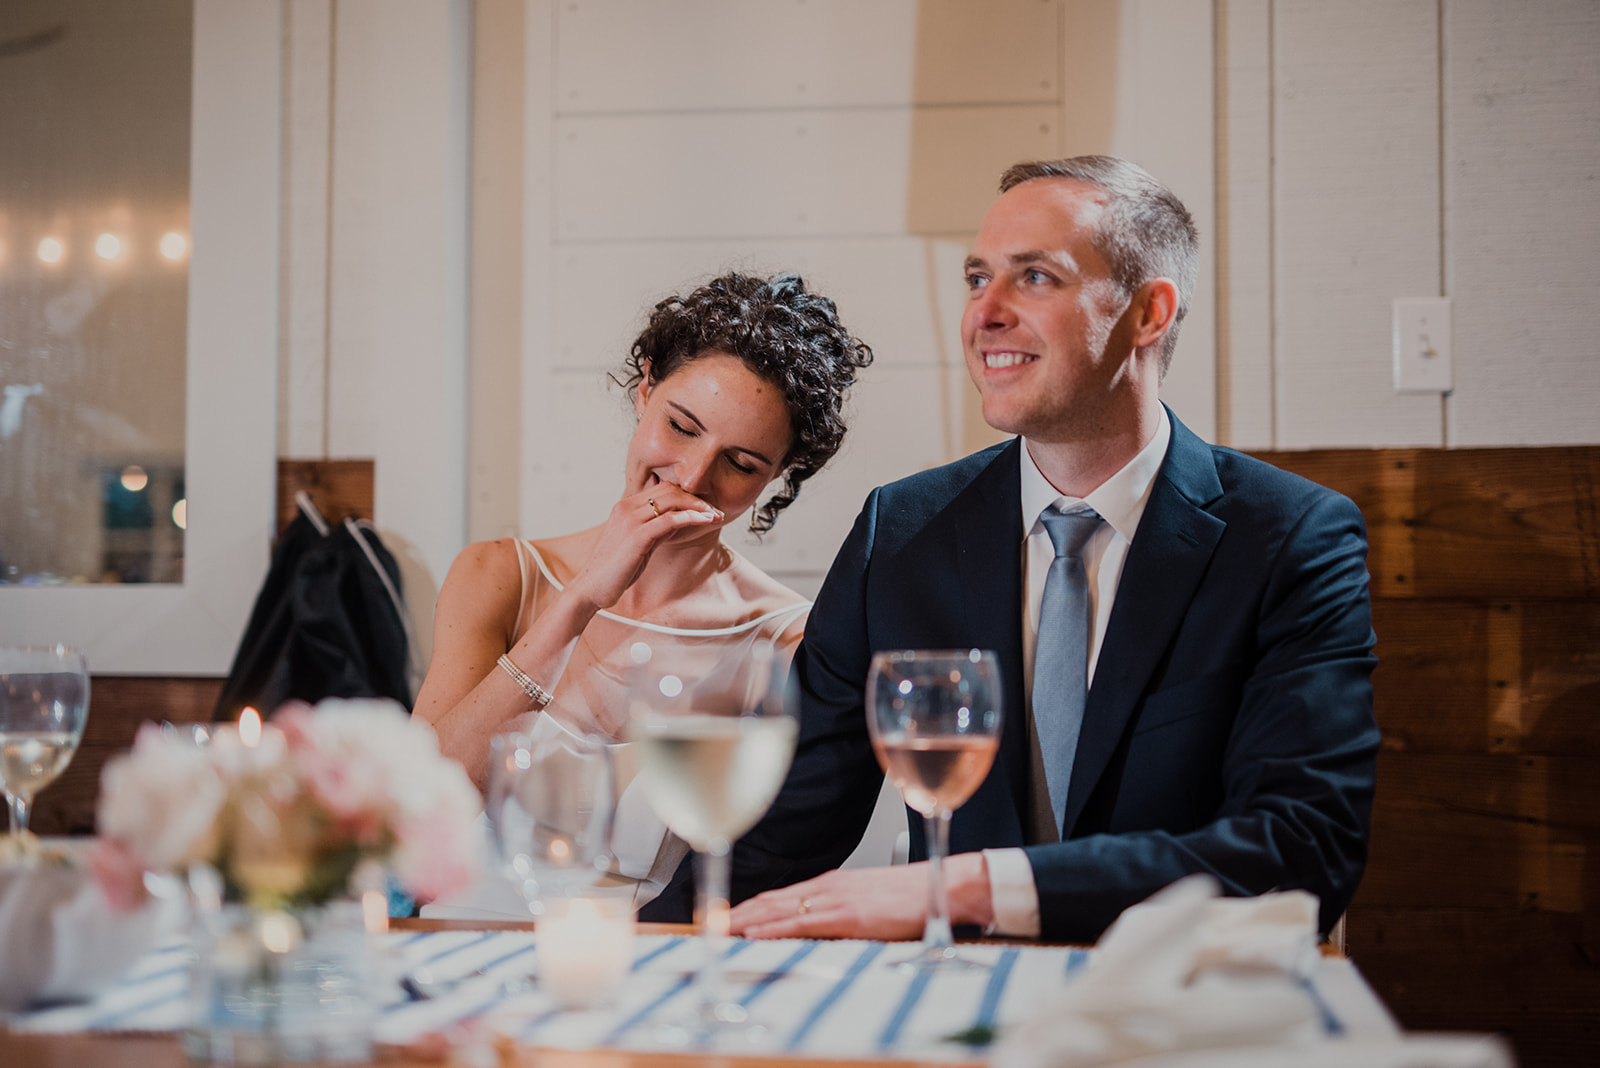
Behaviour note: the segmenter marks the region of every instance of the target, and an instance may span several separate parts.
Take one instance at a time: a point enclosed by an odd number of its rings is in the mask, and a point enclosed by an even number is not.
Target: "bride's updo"
[[[802,278],[788,273],[766,278],[729,272],[686,294],[659,301],[627,357],[621,383],[631,390],[643,381],[661,382],[696,358],[711,353],[725,353],[740,359],[752,372],[781,390],[790,419],[794,442],[781,463],[783,487],[753,513],[750,529],[758,535],[772,528],[777,515],[795,499],[802,484],[823,467],[840,448],[846,429],[842,414],[845,395],[859,371],[873,361],[870,347],[844,329],[833,300],[807,291]]]

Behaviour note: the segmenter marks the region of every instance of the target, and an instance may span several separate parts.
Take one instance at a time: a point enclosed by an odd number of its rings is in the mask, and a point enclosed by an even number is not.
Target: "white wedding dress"
[[[673,627],[601,611],[583,631],[560,679],[551,688],[555,698],[543,712],[530,714],[517,728],[537,738],[597,719],[590,710],[613,710],[605,719],[621,721],[628,696],[628,653],[637,642],[645,642],[658,657],[718,650],[718,663],[729,667],[729,680],[742,678],[735,666],[749,662],[755,642],[766,640],[790,647],[797,640],[811,602],[802,600],[749,620],[708,630]],[[659,895],[690,850],[655,814],[635,779],[637,770],[629,743],[610,744],[616,778],[616,808],[612,832],[613,870],[603,881],[615,885],[633,885],[636,908]],[[563,588],[531,541],[517,540],[522,583],[521,607],[513,635],[513,645]],[[484,879],[477,888],[458,900],[423,907],[424,916],[484,916],[506,912],[525,917],[526,910],[517,894],[504,879]]]

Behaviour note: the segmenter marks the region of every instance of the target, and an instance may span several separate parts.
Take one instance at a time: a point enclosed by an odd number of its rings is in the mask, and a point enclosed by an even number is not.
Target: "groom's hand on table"
[[[816,878],[755,896],[733,908],[730,917],[732,933],[754,939],[801,938],[851,938],[881,940],[921,939],[927,917],[929,866],[924,862],[892,867],[834,870]],[[985,927],[993,920],[986,863],[981,853],[967,853],[946,858],[943,869],[948,889],[952,924]]]

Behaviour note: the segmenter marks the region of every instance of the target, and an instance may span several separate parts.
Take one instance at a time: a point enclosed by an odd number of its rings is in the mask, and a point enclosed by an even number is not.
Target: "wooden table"
[[[15,1068],[190,1068],[178,1035],[163,1033],[44,1035],[10,1033],[0,1027],[0,1067]],[[889,1068],[917,1063],[879,1059],[856,1061],[791,1057],[728,1056],[700,1053],[646,1053],[606,1050],[576,1052],[525,1047],[501,1049],[501,1064],[507,1068],[684,1068],[688,1065],[710,1065],[726,1068]],[[392,929],[416,931],[486,930],[532,930],[532,924],[515,921],[487,921],[406,919],[392,921]],[[380,1047],[372,1063],[390,1068],[435,1068],[452,1063],[447,1055],[432,1057],[414,1050]],[[694,930],[688,925],[640,924],[641,934],[688,934]]]

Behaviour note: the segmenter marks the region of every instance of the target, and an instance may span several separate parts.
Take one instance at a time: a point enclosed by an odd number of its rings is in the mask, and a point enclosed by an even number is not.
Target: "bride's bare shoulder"
[[[735,564],[733,574],[739,594],[752,608],[750,615],[755,617],[786,608],[808,603],[808,598],[773,577],[738,553],[734,553]]]
[[[575,575],[592,550],[599,533],[598,527],[550,538],[532,540],[531,543],[556,581],[564,585]]]
[[[471,543],[458,554],[450,569],[446,582],[446,586],[467,587],[479,593],[515,586],[520,589],[520,569],[516,539],[502,538]]]

